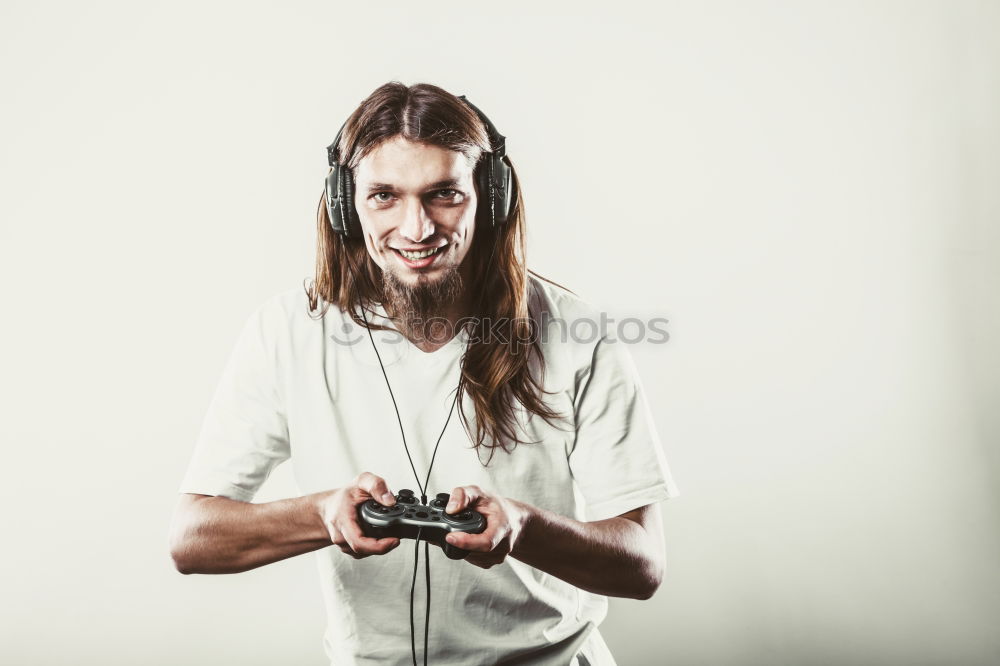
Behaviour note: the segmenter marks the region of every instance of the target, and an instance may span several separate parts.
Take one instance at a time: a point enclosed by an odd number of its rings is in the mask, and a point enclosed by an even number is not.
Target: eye
[[[392,195],[390,192],[386,192],[377,192],[371,195],[371,198],[375,199],[379,203],[387,203]],[[379,198],[383,196],[387,198]]]
[[[463,196],[461,192],[453,189],[443,189],[435,192],[435,198],[442,199],[447,199],[447,200],[459,198]]]

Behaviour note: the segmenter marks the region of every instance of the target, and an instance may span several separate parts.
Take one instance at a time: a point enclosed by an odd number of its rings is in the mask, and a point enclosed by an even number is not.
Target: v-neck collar
[[[368,323],[388,327],[392,331],[371,331],[384,365],[388,365],[404,359],[422,364],[437,364],[448,361],[453,361],[465,351],[469,338],[468,330],[463,328],[445,344],[432,352],[425,352],[400,333],[381,304],[373,304],[372,308],[366,312]],[[371,340],[366,340],[367,352],[362,352],[366,356],[371,353]],[[362,329],[365,339],[369,335]]]

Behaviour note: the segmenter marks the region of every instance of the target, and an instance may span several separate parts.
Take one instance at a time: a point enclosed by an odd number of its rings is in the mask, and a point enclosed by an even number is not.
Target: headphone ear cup
[[[493,189],[492,167],[493,163],[492,159],[487,158],[482,160],[476,167],[475,176],[478,188],[478,198],[476,218],[478,223],[485,226],[494,227],[495,223],[494,215],[495,197]]]
[[[505,224],[508,220],[514,199],[513,194],[511,168],[505,156],[495,158],[494,189],[494,225],[499,226]]]
[[[343,208],[345,218],[345,236],[349,238],[357,238],[362,236],[362,232],[359,218],[354,200],[355,186],[352,173],[349,169],[344,169],[344,176],[343,180],[344,186],[344,197],[341,203]]]
[[[325,197],[327,208],[328,219],[333,230],[336,234],[345,235],[344,221],[341,212],[340,182],[339,179],[340,171],[339,166],[334,165],[325,180]]]

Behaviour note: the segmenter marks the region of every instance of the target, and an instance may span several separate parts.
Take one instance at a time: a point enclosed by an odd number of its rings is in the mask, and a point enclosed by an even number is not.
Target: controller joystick
[[[440,493],[427,505],[420,504],[412,490],[401,489],[396,496],[396,504],[389,508],[371,499],[358,506],[359,523],[365,536],[376,538],[394,537],[416,539],[419,532],[420,539],[440,545],[449,559],[464,559],[469,552],[445,542],[445,536],[450,532],[482,533],[486,528],[486,519],[476,511],[467,509],[451,516],[444,511],[450,497],[448,493]]]
[[[397,503],[410,504],[414,504],[419,503],[413,491],[408,489],[401,489],[396,497]]]

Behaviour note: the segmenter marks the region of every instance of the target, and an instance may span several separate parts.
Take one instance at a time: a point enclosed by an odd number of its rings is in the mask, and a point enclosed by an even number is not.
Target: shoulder
[[[286,313],[292,313],[302,309],[303,313],[308,306],[308,300],[306,290],[303,286],[292,287],[273,293],[260,302],[257,308],[257,312],[274,316]]]
[[[571,372],[578,373],[590,367],[594,353],[604,333],[605,317],[600,309],[590,301],[558,285],[529,273],[529,305],[532,317],[538,325],[538,337],[546,362],[554,363]]]
[[[599,309],[589,301],[561,286],[533,274],[529,274],[529,303],[534,316],[550,322],[557,318],[567,322],[580,320],[598,322],[600,315]]]
[[[260,302],[250,315],[250,319],[260,325],[261,329],[276,336],[288,335],[293,339],[299,335],[311,331],[321,330],[329,325],[340,326],[348,317],[338,306],[319,301],[314,308],[310,302],[310,297],[304,284],[295,287],[287,288],[273,293]]]

